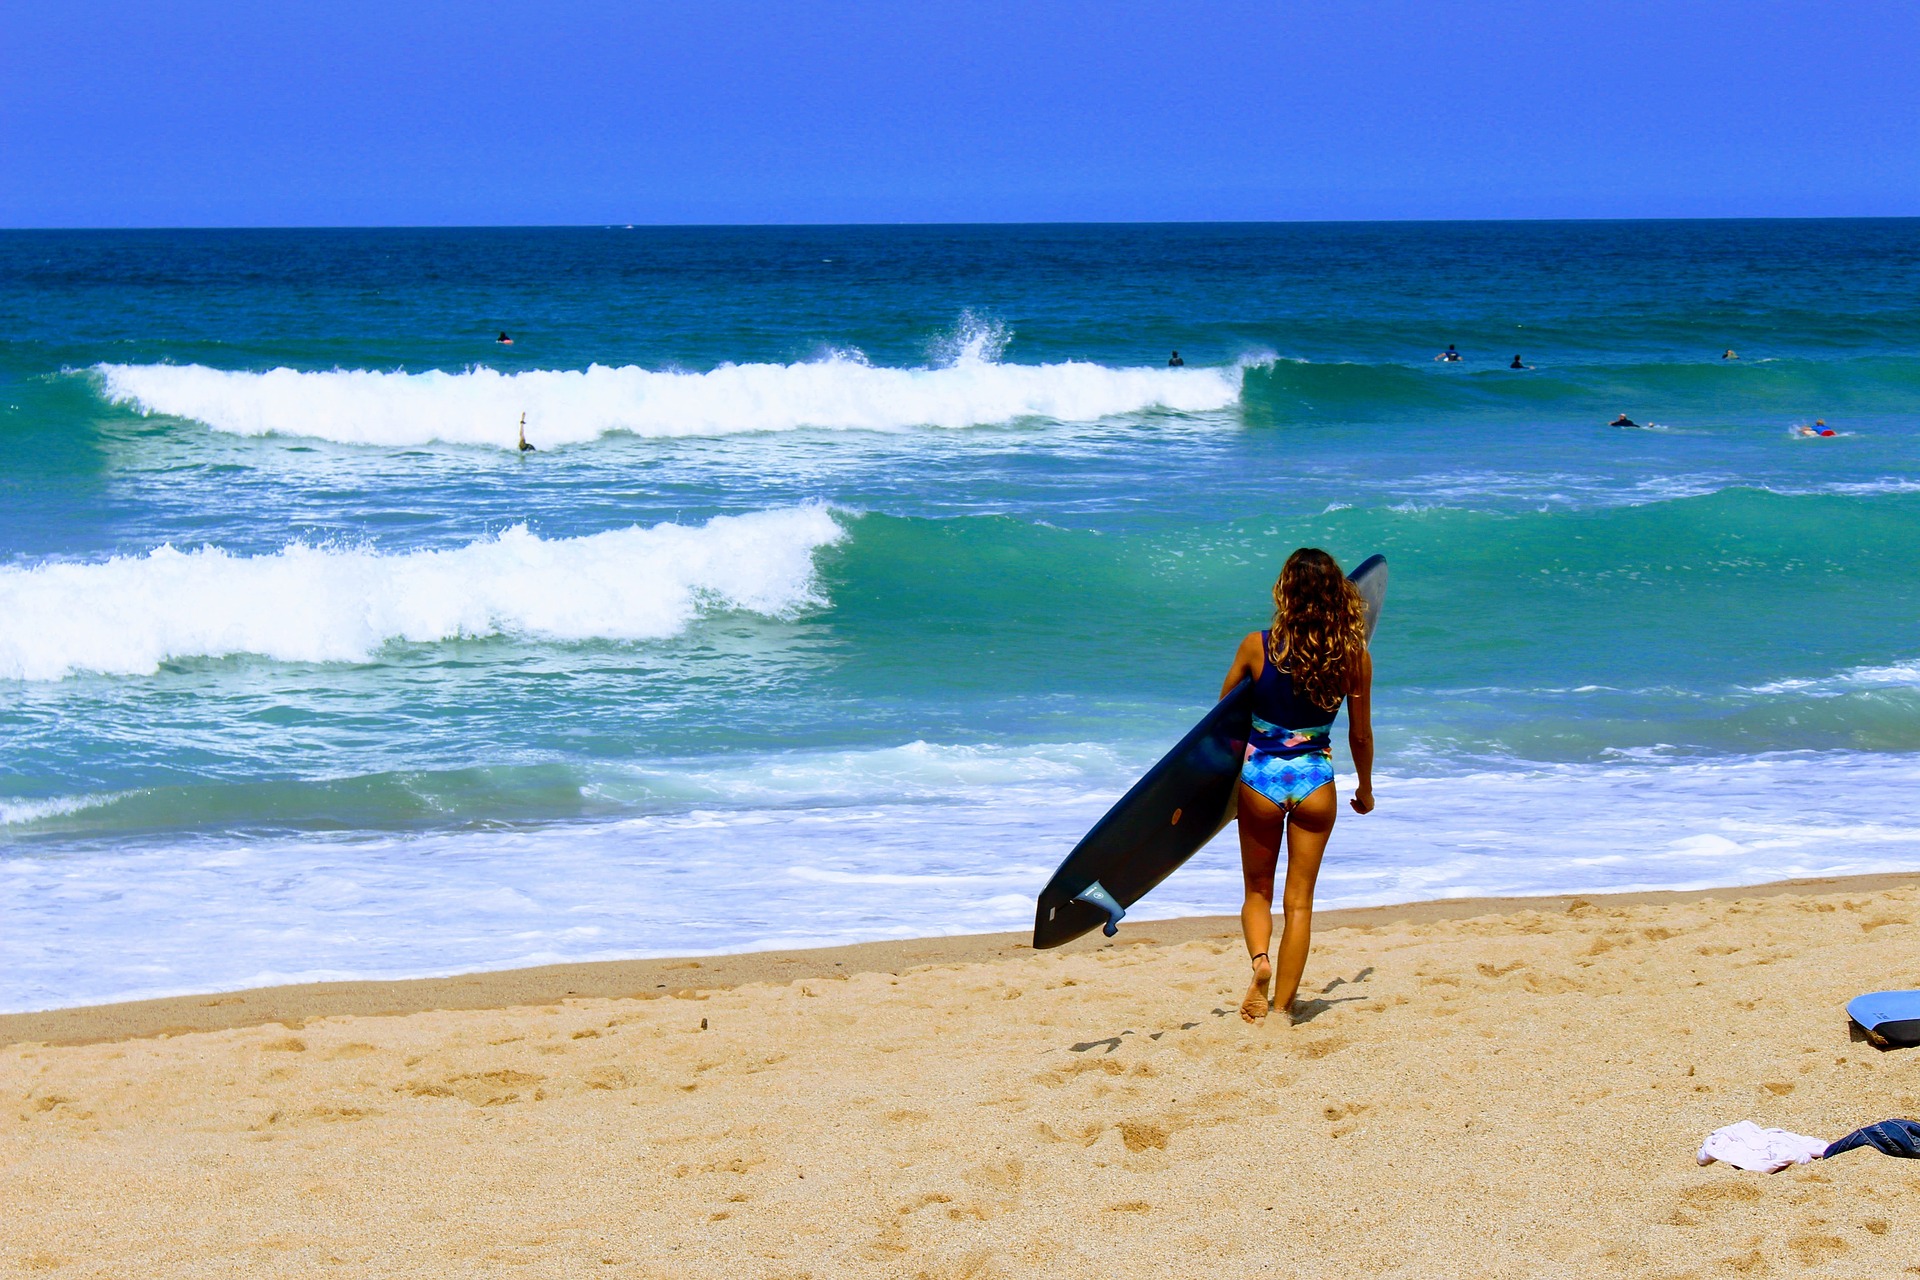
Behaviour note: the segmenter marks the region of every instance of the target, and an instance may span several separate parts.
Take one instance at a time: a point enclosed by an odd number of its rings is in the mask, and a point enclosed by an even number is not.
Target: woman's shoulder
[[[1236,656],[1237,660],[1245,664],[1248,670],[1254,678],[1258,679],[1264,668],[1266,657],[1266,633],[1262,631],[1254,631],[1248,633],[1240,643]]]

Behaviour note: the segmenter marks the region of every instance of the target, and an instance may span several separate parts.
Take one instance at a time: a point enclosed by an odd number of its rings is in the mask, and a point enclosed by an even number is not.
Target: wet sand
[[[1239,1021],[1246,963],[1231,919],[1128,924],[1118,938],[1036,955],[1011,936],[939,939],[781,954],[570,966],[418,982],[330,984],[0,1017],[0,1274],[95,1275],[947,1276],[1655,1276],[1920,1274],[1920,1168],[1864,1151],[1772,1177],[1692,1162],[1707,1131],[1743,1118],[1830,1138],[1869,1120],[1920,1112],[1920,1051],[1882,1051],[1850,1037],[1842,1003],[1861,990],[1920,986],[1920,874],[1681,894],[1437,903],[1324,915],[1307,977],[1306,1020]]]

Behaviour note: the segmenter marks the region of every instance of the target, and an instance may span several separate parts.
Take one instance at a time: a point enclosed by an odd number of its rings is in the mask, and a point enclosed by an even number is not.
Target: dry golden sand
[[[0,1274],[119,1276],[987,1276],[1614,1277],[1920,1274],[1920,1166],[1863,1152],[1772,1177],[1692,1162],[1707,1131],[1742,1118],[1825,1136],[1920,1108],[1920,1051],[1882,1052],[1850,1038],[1840,1004],[1859,990],[1920,985],[1920,889],[1855,887],[1839,892],[1693,901],[1557,903],[1490,916],[1354,925],[1322,933],[1309,966],[1311,1020],[1247,1027],[1235,1016],[1245,959],[1217,923],[1189,942],[1175,925],[1130,926],[1134,944],[820,977],[640,999],[581,998],[557,1005],[365,1016],[66,1046],[18,1042],[0,1050]]]

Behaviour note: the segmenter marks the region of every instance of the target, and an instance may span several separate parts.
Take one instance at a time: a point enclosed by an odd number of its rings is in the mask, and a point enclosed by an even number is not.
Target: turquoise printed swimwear
[[[1253,716],[1240,780],[1284,810],[1290,810],[1317,790],[1335,781],[1330,746],[1331,723],[1310,728],[1288,729]]]

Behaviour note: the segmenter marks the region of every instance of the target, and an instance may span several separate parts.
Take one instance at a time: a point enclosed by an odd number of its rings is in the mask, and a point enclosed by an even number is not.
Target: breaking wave
[[[83,671],[110,674],[149,674],[169,659],[247,654],[298,662],[364,662],[389,641],[424,643],[504,634],[565,641],[658,639],[680,632],[704,610],[737,609],[776,617],[818,603],[812,554],[845,535],[823,507],[800,507],[713,519],[700,527],[665,524],[548,540],[519,525],[459,548],[386,553],[369,548],[293,544],[270,554],[245,557],[212,546],[184,552],[166,544],[146,554],[92,562],[0,568],[0,679],[55,680]]]
[[[919,427],[964,428],[1036,418],[1077,423],[1156,409],[1190,413],[1223,410],[1238,402],[1242,368],[1113,368],[1081,360],[1039,365],[1000,364],[989,335],[958,344],[941,367],[882,368],[846,352],[794,364],[725,364],[706,372],[658,371],[632,366],[505,373],[479,367],[462,372],[304,371],[227,371],[199,365],[98,365],[106,398],[141,411],[196,420],[220,431],[243,435],[282,434],[354,444],[416,446],[435,442],[513,448],[523,412],[530,441],[540,447],[584,443],[618,431],[646,437],[707,436],[802,429],[898,431]]]

